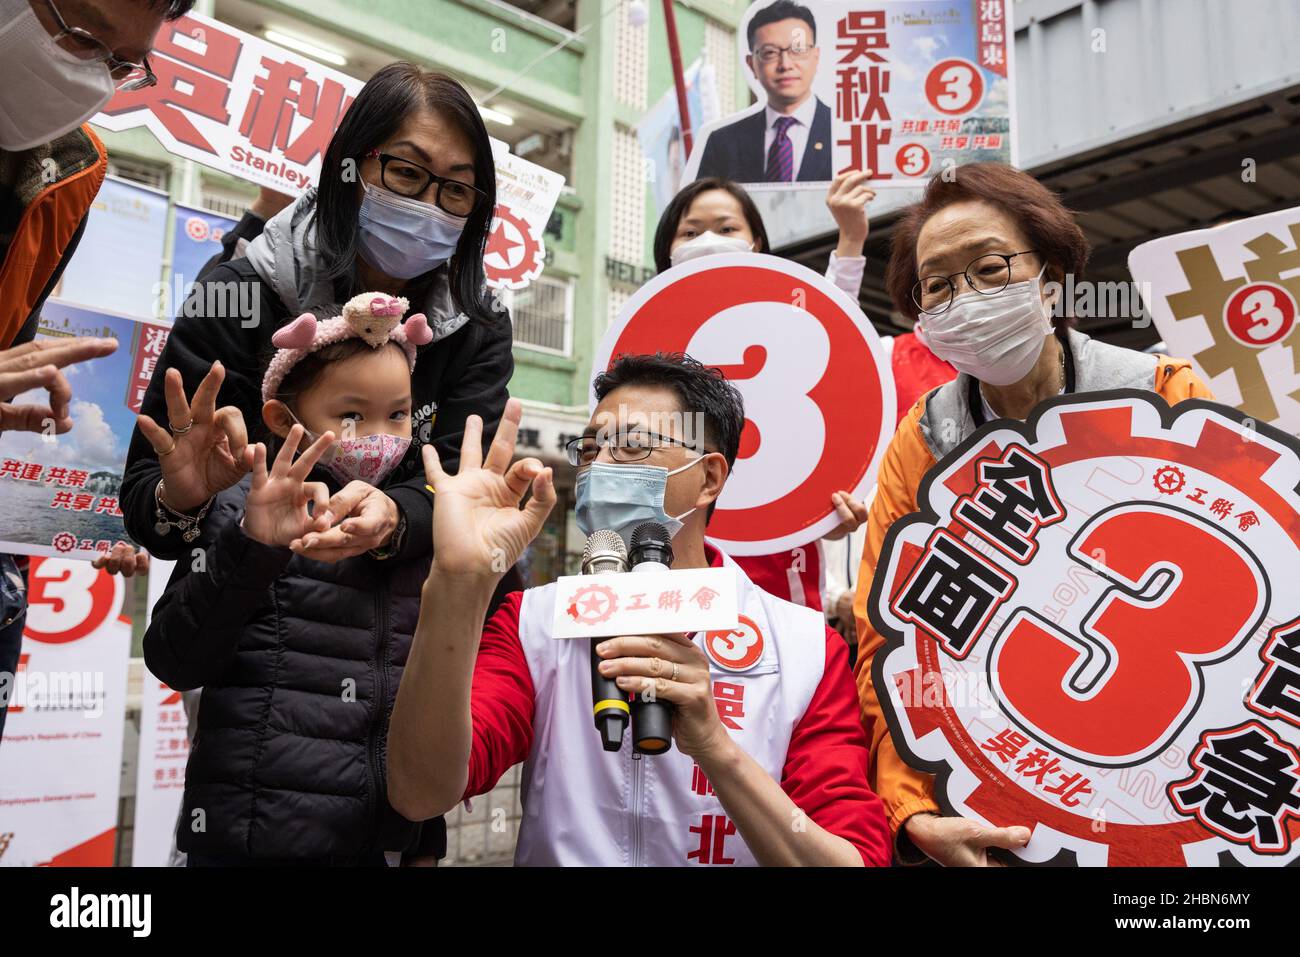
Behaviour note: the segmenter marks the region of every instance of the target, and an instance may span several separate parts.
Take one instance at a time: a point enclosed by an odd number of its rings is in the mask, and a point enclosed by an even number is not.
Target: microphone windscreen
[[[596,565],[611,564],[616,567],[601,570],[618,570],[626,568],[628,552],[622,538],[618,533],[608,529],[594,531],[587,539],[582,556],[581,566],[584,574],[590,573]]]

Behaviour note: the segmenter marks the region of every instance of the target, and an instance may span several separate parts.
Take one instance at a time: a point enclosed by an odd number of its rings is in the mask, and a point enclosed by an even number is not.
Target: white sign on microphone
[[[552,633],[558,639],[685,633],[736,628],[738,620],[737,584],[734,570],[729,568],[705,568],[559,577]]]

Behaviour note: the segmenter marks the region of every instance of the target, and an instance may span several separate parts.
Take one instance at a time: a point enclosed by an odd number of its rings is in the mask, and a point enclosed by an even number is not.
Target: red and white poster
[[[1300,858],[1300,596],[1291,583],[1300,564],[1300,442],[1224,406],[1199,400],[1168,407],[1153,393],[1123,390],[1064,397],[1040,405],[1026,424],[999,421],[983,427],[928,472],[918,492],[919,512],[896,521],[884,543],[868,608],[886,643],[875,658],[873,674],[897,749],[912,766],[937,774],[935,794],[948,811],[999,826],[1024,825],[1033,833],[1021,857],[1030,862],[1122,866],[1285,865]]]
[[[113,132],[145,126],[170,153],[279,192],[297,195],[318,182],[323,158],[333,134],[364,82],[211,18],[194,13],[163,25],[149,59],[159,83],[138,91],[119,91],[93,122]],[[493,288],[523,289],[541,273],[544,263],[543,234],[565,180],[562,176],[509,152],[508,144],[494,140],[498,202],[485,257],[485,272]]]
[[[744,396],[746,420],[737,461],[709,525],[708,534],[724,551],[734,555],[762,555],[814,542],[839,524],[830,496],[841,489],[864,500],[875,481],[877,467],[895,425],[895,399],[889,360],[874,329],[854,301],[825,278],[800,265],[773,256],[743,253],[702,257],[665,271],[637,290],[605,334],[593,358],[593,369],[605,369],[618,355],[684,352],[708,366],[719,367]]]
[[[493,140],[496,169],[497,206],[484,254],[484,270],[488,286],[499,289],[522,289],[539,276],[545,265],[546,253],[544,241],[545,231],[564,183],[564,176],[496,147],[500,141]]]
[[[177,820],[182,801],[189,750],[188,719],[179,693],[152,675],[146,667],[142,678],[139,744],[136,773],[135,809],[132,839],[132,866],[167,866],[170,862]],[[151,614],[171,575],[175,563],[155,559],[151,561],[148,584],[148,604]]]
[[[317,181],[323,155],[335,130],[363,82],[206,16],[193,13],[162,25],[149,59],[158,84],[135,91],[118,91],[93,122],[115,132],[145,125],[168,151],[229,174],[295,196]]]
[[[1300,206],[1207,229],[1182,233],[1141,244],[1130,253],[1128,265],[1169,354],[1189,357],[1217,397],[1254,418],[1294,435],[1300,434],[1300,270]]]
[[[913,188],[945,167],[983,161],[1015,164],[1013,31],[1011,0],[810,0],[769,13],[776,0],[751,2],[736,32],[740,67],[756,100],[752,106],[709,124],[698,132],[686,171],[687,180],[716,176],[745,183],[749,189],[789,189],[807,185],[822,194],[826,183],[845,170],[871,170],[873,188]]]
[[[131,621],[124,612],[125,579],[93,568],[84,561],[33,557],[29,573],[29,606],[18,670],[14,678],[0,759],[0,866],[112,866],[114,859],[120,785]]]

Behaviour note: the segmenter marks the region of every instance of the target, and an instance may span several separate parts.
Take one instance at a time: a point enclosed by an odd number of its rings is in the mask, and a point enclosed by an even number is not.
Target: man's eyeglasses
[[[707,451],[680,440],[646,431],[629,430],[625,432],[602,436],[586,435],[573,438],[564,446],[570,466],[580,467],[592,464],[599,456],[601,448],[608,447],[614,462],[627,463],[645,460],[656,448],[677,447],[687,448],[703,454]]]
[[[961,272],[945,276],[938,275],[923,277],[914,284],[911,291],[912,299],[921,313],[934,316],[944,313],[950,307],[956,292],[954,278],[964,276],[970,289],[984,295],[993,295],[1003,290],[1009,284],[1012,270],[1011,263],[1016,257],[1035,254],[1036,250],[1027,250],[1011,254],[988,254],[977,257]]]
[[[807,58],[814,48],[804,43],[797,43],[790,46],[783,47],[772,44],[766,44],[759,47],[754,51],[753,55],[760,63],[769,64],[777,62],[782,54],[787,54],[792,61],[801,61]]]
[[[396,194],[411,198],[421,196],[433,183],[438,184],[434,204],[446,212],[459,217],[469,216],[486,198],[486,193],[470,185],[457,180],[441,177],[416,163],[373,149],[366,154],[367,158],[377,159],[381,166],[381,181],[384,188]]]
[[[118,89],[124,91],[132,91],[156,85],[157,80],[150,67],[147,55],[139,64],[118,57],[109,47],[82,28],[69,26],[51,0],[44,1],[60,31],[52,39],[78,59],[90,62],[104,62]]]

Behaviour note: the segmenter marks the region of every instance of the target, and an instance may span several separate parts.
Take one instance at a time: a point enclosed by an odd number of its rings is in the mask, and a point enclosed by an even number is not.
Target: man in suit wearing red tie
[[[809,9],[791,0],[778,0],[755,13],[748,25],[748,65],[768,95],[765,108],[711,132],[706,142],[696,177],[720,177],[744,183],[821,182],[833,180],[831,157],[831,109],[812,94],[812,82],[819,64],[814,17]]]

